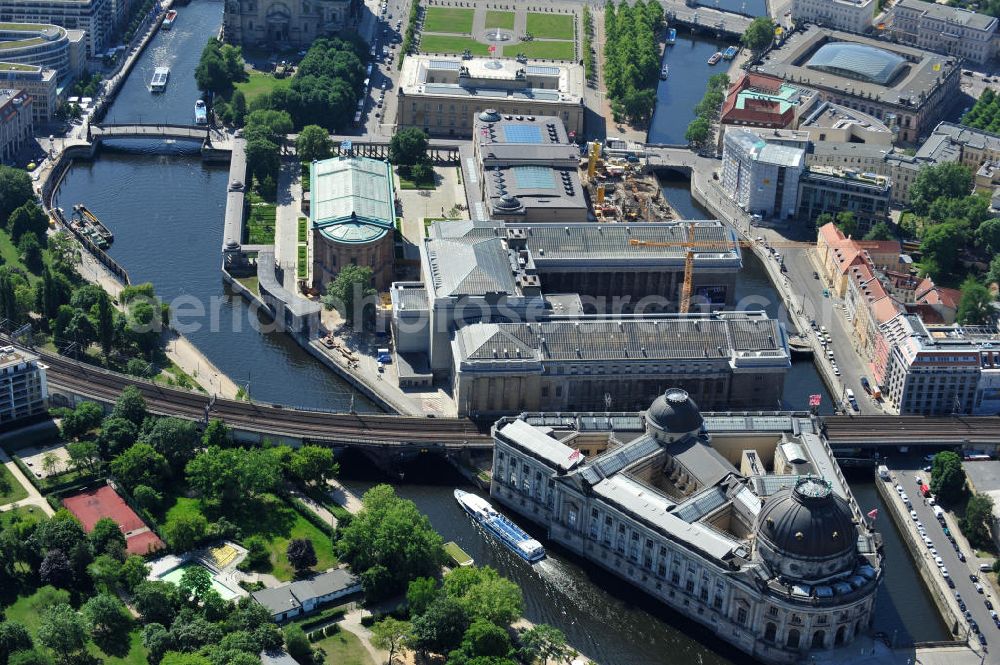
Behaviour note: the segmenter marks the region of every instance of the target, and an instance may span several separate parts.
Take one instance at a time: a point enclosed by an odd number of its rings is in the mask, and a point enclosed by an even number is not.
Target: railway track
[[[921,444],[956,445],[965,443],[1000,444],[1000,418],[984,416],[837,416],[824,418],[826,433],[831,445],[838,445],[883,443],[887,445],[917,445]]]

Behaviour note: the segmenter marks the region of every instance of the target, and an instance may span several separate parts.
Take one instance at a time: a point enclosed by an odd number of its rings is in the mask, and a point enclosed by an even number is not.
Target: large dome
[[[781,490],[767,499],[758,517],[758,538],[772,549],[775,555],[815,561],[827,560],[853,554],[856,550],[858,534],[849,505],[845,500],[834,493],[829,482],[819,478],[807,477],[799,480],[794,488]]]
[[[647,424],[658,430],[676,434],[695,432],[702,427],[703,421],[699,408],[686,391],[678,388],[670,388],[655,400],[645,414]]]
[[[906,67],[906,60],[897,54],[883,49],[866,45],[846,42],[831,42],[824,45],[817,50],[805,65],[808,68],[818,70],[853,79],[886,86]]]

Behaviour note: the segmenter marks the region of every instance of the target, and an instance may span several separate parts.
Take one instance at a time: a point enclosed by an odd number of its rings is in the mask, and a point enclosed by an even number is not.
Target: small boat
[[[102,249],[108,248],[114,239],[114,235],[84,204],[76,204],[73,208],[73,213],[71,227],[77,231],[82,235],[87,237]]]
[[[669,73],[669,67],[667,64],[663,64],[660,74],[660,80],[667,80]]]
[[[196,101],[195,108],[195,120],[196,124],[203,125],[208,124],[206,103],[200,99]]]
[[[676,43],[677,31],[675,28],[670,28],[668,31],[666,42],[667,45],[673,45]]]
[[[479,524],[489,531],[509,549],[522,558],[529,562],[535,562],[545,558],[545,551],[543,547],[538,541],[533,539],[512,521],[498,512],[484,499],[476,495],[456,489],[454,493],[455,498],[465,511]]]
[[[718,63],[722,59],[723,55],[721,52],[716,52],[711,56],[709,57],[708,61],[707,61],[709,65],[714,65]]]
[[[172,9],[167,11],[164,20],[161,27],[165,30],[170,30],[172,27],[177,17],[178,11]]]
[[[731,45],[723,53],[723,58],[726,60],[732,60],[736,56],[738,52],[738,47]]]
[[[156,93],[165,91],[170,73],[170,69],[167,67],[157,67],[154,71],[149,87],[150,92]]]

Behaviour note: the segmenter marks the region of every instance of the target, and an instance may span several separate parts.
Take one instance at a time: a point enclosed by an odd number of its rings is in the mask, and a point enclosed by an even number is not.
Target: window
[[[742,625],[746,625],[748,614],[747,609],[743,607],[738,607],[737,613],[736,620],[738,624]]]

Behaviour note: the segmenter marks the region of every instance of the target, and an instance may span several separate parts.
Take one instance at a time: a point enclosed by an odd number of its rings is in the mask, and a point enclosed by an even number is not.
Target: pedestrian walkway
[[[38,507],[45,515],[51,517],[55,512],[47,501],[39,492],[17,465],[7,454],[4,450],[0,449],[0,460],[18,483],[20,483],[28,493],[28,497],[19,501],[0,506],[0,512],[4,512],[16,508],[28,506]]]

